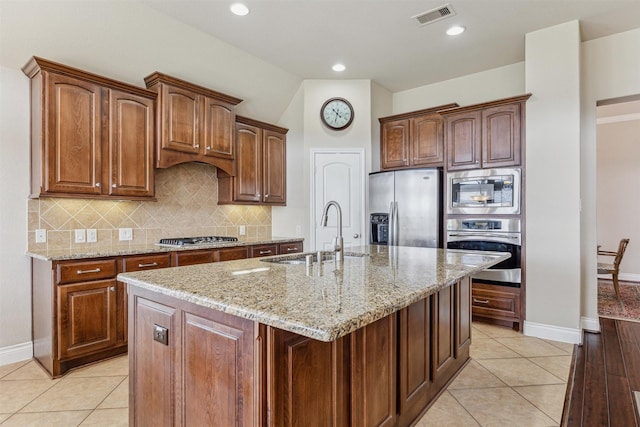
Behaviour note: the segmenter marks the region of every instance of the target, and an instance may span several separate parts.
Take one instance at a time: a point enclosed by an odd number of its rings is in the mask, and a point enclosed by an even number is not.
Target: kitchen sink
[[[307,253],[303,253],[281,257],[265,258],[260,261],[281,264],[299,264],[303,265],[306,264],[306,256],[311,255],[313,256],[313,262],[318,263],[318,252],[313,253],[309,252]],[[321,254],[323,262],[327,262],[334,261],[335,257],[334,252],[328,251],[322,251]],[[364,257],[370,255],[363,253],[356,253],[344,252],[344,259],[355,259]]]

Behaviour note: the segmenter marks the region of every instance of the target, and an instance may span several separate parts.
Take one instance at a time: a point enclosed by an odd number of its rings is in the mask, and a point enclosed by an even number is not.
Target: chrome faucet
[[[341,262],[344,260],[344,256],[342,230],[342,211],[340,205],[335,201],[328,201],[324,207],[321,222],[323,227],[327,227],[328,217],[328,211],[331,206],[335,206],[337,213],[337,234],[334,240],[334,248],[335,258],[336,262]]]

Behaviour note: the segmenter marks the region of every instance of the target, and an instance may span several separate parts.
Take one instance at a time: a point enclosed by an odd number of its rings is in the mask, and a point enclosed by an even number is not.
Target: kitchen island
[[[506,259],[509,255],[423,248],[368,246],[347,253],[342,264],[331,260],[311,265],[274,262],[295,256],[245,260],[122,274],[117,278],[129,285],[130,425],[355,426],[411,426],[468,360],[471,337],[470,275]]]

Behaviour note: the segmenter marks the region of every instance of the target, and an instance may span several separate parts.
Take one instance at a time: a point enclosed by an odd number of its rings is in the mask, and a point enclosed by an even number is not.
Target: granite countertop
[[[504,253],[405,247],[366,246],[348,249],[347,255],[367,254],[363,256],[347,256],[340,267],[333,261],[326,261],[320,266],[316,263],[309,269],[303,264],[281,264],[264,261],[279,258],[295,258],[295,255],[233,261],[119,274],[118,280],[143,288],[322,341],[333,341],[428,296],[468,275],[475,273],[508,258],[509,254]]]
[[[264,238],[260,239],[246,239],[233,242],[221,242],[205,244],[178,246],[160,246],[156,244],[129,246],[125,246],[113,245],[110,247],[96,249],[92,248],[79,248],[63,250],[41,251],[27,251],[26,254],[31,257],[47,261],[56,261],[80,259],[86,259],[117,256],[158,253],[204,249],[211,249],[252,245],[295,242],[302,241],[302,237],[273,237],[269,239]]]

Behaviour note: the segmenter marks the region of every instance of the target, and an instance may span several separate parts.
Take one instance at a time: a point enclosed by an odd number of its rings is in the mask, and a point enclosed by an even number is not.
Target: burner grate
[[[233,242],[238,241],[238,237],[220,236],[204,236],[200,237],[188,237],[170,238],[166,238],[160,239],[159,244],[164,245],[172,245],[177,246],[190,245],[211,243],[222,242]]]

